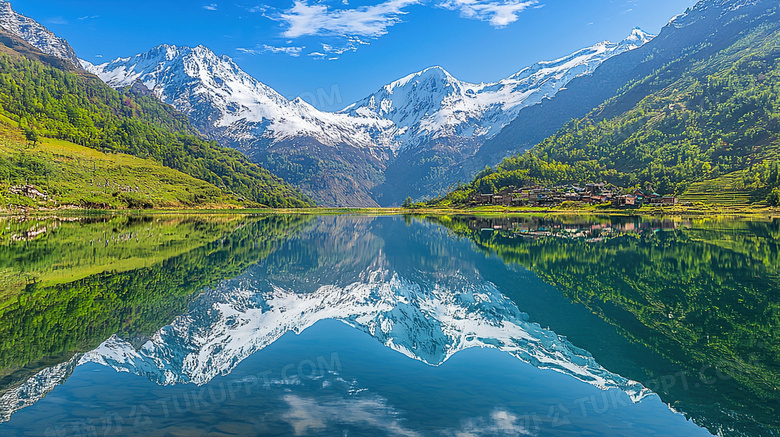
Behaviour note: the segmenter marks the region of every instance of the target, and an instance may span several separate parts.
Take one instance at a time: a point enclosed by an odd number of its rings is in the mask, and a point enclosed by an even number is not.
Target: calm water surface
[[[243,436],[247,435],[405,436],[768,436],[780,434],[780,220],[650,219],[607,217],[391,217],[270,215],[266,216],[106,217],[0,221],[0,436]]]

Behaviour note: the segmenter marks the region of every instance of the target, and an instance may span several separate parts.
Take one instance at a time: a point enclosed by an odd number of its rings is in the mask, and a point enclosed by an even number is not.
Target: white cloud
[[[404,8],[427,0],[388,0],[376,5],[337,9],[325,4],[309,4],[307,0],[296,0],[292,8],[274,16],[266,16],[285,23],[286,29],[282,34],[283,37],[294,39],[304,37],[319,37],[322,50],[307,54],[317,59],[335,60],[345,53],[357,51],[360,46],[369,44],[368,39],[374,39],[386,34],[389,28],[401,21],[401,16],[407,13]]]
[[[386,34],[388,28],[400,22],[400,16],[406,13],[405,8],[411,5],[418,4],[423,0],[389,0],[376,5],[359,7],[350,9],[333,9],[324,4],[308,4],[307,0],[296,0],[293,7],[279,15],[279,20],[285,22],[288,27],[282,35],[289,38],[318,35],[358,36],[375,38]]]
[[[251,49],[239,47],[235,49],[237,51],[244,54],[253,55],[257,55],[263,53],[259,50],[255,49]]]
[[[327,2],[322,0],[295,0],[290,9],[280,10],[263,4],[250,8],[250,12],[261,14],[265,17],[282,23],[283,30],[280,36],[289,40],[286,44],[291,45],[293,40],[306,37],[318,40],[315,44],[321,44],[322,50],[306,54],[317,59],[336,59],[344,53],[357,51],[359,47],[388,33],[391,27],[401,22],[404,15],[408,13],[411,5],[423,5],[457,11],[463,18],[487,21],[494,27],[504,27],[518,20],[518,15],[527,9],[538,5],[539,0],[376,0],[379,4],[351,7],[348,0],[335,0]],[[267,46],[264,51],[282,54],[282,48],[277,49]],[[299,56],[302,52],[295,50],[283,51],[292,56]]]
[[[288,407],[287,411],[281,415],[281,419],[291,425],[296,436],[319,434],[330,428],[348,426],[357,426],[371,430],[373,435],[382,435],[402,437],[421,437],[421,433],[409,427],[406,420],[402,417],[403,413],[389,404],[385,398],[375,395],[345,398],[334,396],[325,400],[303,397],[290,393],[282,396]],[[433,435],[440,435],[444,437],[482,437],[495,436],[518,437],[534,436],[534,433],[527,429],[524,418],[507,411],[498,409],[494,411],[487,417],[470,418],[462,421],[459,428],[454,428],[439,430]]]
[[[338,59],[343,54],[347,52],[356,52],[361,45],[369,45],[369,43],[357,37],[350,37],[344,42],[343,40],[340,44],[336,45],[321,43],[323,53],[330,55],[327,59],[332,60]]]
[[[525,420],[509,412],[502,410],[496,410],[487,418],[479,418],[469,419],[463,422],[461,429],[452,429],[444,431],[440,434],[447,436],[458,437],[474,437],[493,436],[498,435],[510,437],[523,436],[530,436],[535,435],[524,426]]]
[[[264,44],[255,48],[245,48],[239,47],[235,50],[243,54],[254,55],[258,55],[263,53],[286,54],[291,56],[296,57],[300,56],[305,46],[289,46],[285,47],[277,46],[273,46]]]
[[[504,27],[518,20],[518,15],[522,12],[538,3],[538,0],[444,0],[437,4],[439,7],[460,12],[461,16],[465,18],[487,21],[494,27]]]
[[[328,44],[323,43],[322,48],[324,52],[339,55],[349,51],[356,51],[358,47],[354,46],[338,47],[334,47]]]
[[[278,47],[265,44],[263,46],[264,51],[273,53],[282,54],[287,54],[294,57],[298,57],[301,53],[305,46],[298,46]]]
[[[204,9],[212,11],[216,11],[218,9],[218,5],[213,3],[212,4],[206,5],[203,6]]]
[[[316,399],[305,398],[291,394],[286,394],[283,398],[290,408],[281,418],[292,425],[296,436],[316,434],[335,424],[339,425],[358,426],[376,430],[375,435],[401,436],[408,437],[420,437],[419,433],[405,427],[398,411],[388,405],[386,399],[379,397],[342,399],[338,398],[332,399],[322,403]]]
[[[49,24],[58,25],[68,25],[69,23],[68,21],[61,17],[52,17],[45,21]]]

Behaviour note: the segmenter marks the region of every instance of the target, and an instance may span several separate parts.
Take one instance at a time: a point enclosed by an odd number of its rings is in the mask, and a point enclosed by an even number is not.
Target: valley
[[[559,0],[308,0],[205,2],[65,2],[50,0],[0,1],[0,435],[9,437],[134,436],[643,437],[762,437],[780,435],[780,3],[776,0]]]
[[[458,181],[451,178],[450,170],[475,154],[486,140],[494,137],[525,108],[552,98],[573,79],[590,74],[605,60],[641,46],[653,37],[636,28],[625,40],[618,43],[602,42],[555,61],[538,63],[496,83],[473,84],[457,80],[442,67],[436,66],[409,75],[383,87],[375,93],[335,113],[321,112],[301,99],[287,100],[274,90],[246,73],[228,57],[217,55],[204,46],[192,48],[162,45],[145,53],[97,65],[82,61],[83,67],[119,90],[140,82],[160,99],[188,115],[194,126],[211,139],[240,151],[254,161],[297,186],[323,206],[350,207],[398,206],[408,194],[419,200],[441,192]]]
[[[189,47],[163,44],[144,53],[96,65],[78,58],[73,48],[38,23],[13,11],[7,1],[0,12],[0,21],[12,35],[6,38],[12,52],[31,54],[37,47],[50,65],[78,74],[94,74],[111,87],[149,107],[152,99],[172,106],[152,109],[169,113],[170,120],[154,119],[166,129],[180,129],[238,151],[251,161],[300,190],[304,197],[278,191],[275,198],[226,184],[229,179],[212,170],[188,170],[182,155],[162,163],[218,187],[223,194],[172,199],[136,203],[135,207],[248,206],[304,206],[307,199],[323,207],[398,207],[408,198],[431,207],[457,205],[461,190],[494,194],[512,185],[609,182],[624,187],[651,188],[663,195],[674,195],[697,202],[712,203],[695,194],[705,182],[711,185],[732,171],[745,181],[732,190],[751,193],[739,205],[768,202],[773,192],[772,160],[776,155],[771,136],[761,139],[754,155],[731,150],[728,164],[719,149],[680,137],[690,114],[698,111],[685,101],[727,98],[725,93],[744,92],[760,95],[760,89],[745,88],[720,90],[718,96],[698,96],[697,85],[727,62],[753,62],[751,56],[764,56],[764,68],[752,76],[762,79],[748,86],[770,90],[775,81],[771,68],[772,50],[755,48],[748,54],[743,47],[771,35],[775,11],[760,1],[744,0],[741,8],[709,0],[671,20],[656,37],[636,28],[620,43],[601,42],[554,61],[539,62],[497,82],[476,84],[458,80],[439,65],[401,78],[337,112],[323,112],[300,98],[290,100],[242,70],[230,57],[218,55],[205,46]],[[643,150],[665,151],[658,141],[669,141],[667,148],[677,150],[684,140],[714,156],[649,158]],[[573,132],[582,137],[584,126],[598,127],[598,134],[588,133],[590,144],[621,141],[622,147],[595,151],[573,141],[560,145]],[[663,136],[642,136],[653,116],[636,117],[636,111],[656,110],[664,100]],[[87,134],[98,139],[92,131],[65,138],[61,127],[43,127],[41,134],[85,144]],[[764,113],[755,115],[756,128],[770,124],[774,106],[771,96]],[[650,160],[682,168],[674,176],[649,169]],[[126,202],[95,202],[108,208],[133,206]],[[711,135],[701,140],[712,144],[729,132],[722,130],[717,139]],[[729,23],[723,30],[712,34],[713,23]],[[614,132],[604,137],[604,123],[612,123]],[[486,182],[484,169],[497,165]],[[233,194],[233,200],[223,199],[226,186]],[[294,202],[280,201],[278,196],[297,198]],[[732,97],[732,103],[741,104],[743,97]],[[765,165],[768,170],[756,170],[756,164]],[[110,146],[119,152],[126,146]]]

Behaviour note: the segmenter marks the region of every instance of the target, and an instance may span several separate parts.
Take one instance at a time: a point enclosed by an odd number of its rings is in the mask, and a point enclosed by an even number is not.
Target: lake
[[[780,219],[671,218],[596,216],[413,216],[202,215],[94,216],[0,221],[0,436],[308,436],[768,436],[780,434]]]

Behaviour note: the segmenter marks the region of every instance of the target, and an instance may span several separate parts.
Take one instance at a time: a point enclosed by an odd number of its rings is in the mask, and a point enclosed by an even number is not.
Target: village
[[[609,203],[613,208],[638,208],[644,205],[660,207],[677,205],[678,199],[674,196],[662,196],[650,190],[632,189],[625,189],[601,182],[587,184],[583,187],[575,185],[550,187],[534,186],[529,186],[521,188],[509,187],[497,193],[484,194],[478,193],[472,193],[467,204],[470,207],[484,206],[491,205],[525,207],[552,207],[561,205],[568,202],[590,205],[600,205]]]
[[[604,219],[578,217],[574,219],[562,220],[557,216],[534,217],[530,216],[506,216],[502,218],[490,217],[474,217],[467,219],[467,225],[470,230],[481,233],[489,233],[496,232],[507,238],[536,239],[551,237],[565,239],[579,239],[591,243],[603,242],[611,238],[631,234],[637,235],[648,232],[653,234],[662,231],[673,230],[683,227],[691,227],[692,222],[686,219],[672,220],[667,218],[661,219],[647,219],[623,217],[611,217]]]

